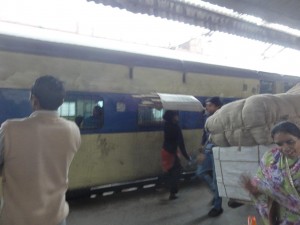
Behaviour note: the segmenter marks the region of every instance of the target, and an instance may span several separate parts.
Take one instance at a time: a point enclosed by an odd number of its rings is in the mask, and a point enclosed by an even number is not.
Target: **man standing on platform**
[[[212,148],[214,147],[213,143],[209,139],[209,133],[205,129],[202,138],[202,144],[201,151],[198,157],[198,162],[199,162],[196,173],[198,177],[206,182],[209,188],[213,195],[212,208],[209,212],[207,216],[214,217],[218,216],[223,213],[222,204],[222,199],[219,195],[217,185],[213,156]],[[214,114],[218,109],[222,107],[222,103],[219,97],[212,97],[205,100],[206,116],[208,117]]]
[[[0,131],[0,168],[2,177],[3,197],[3,207],[2,207],[0,224],[7,225],[62,225],[66,224],[66,218],[70,209],[64,197],[68,187],[68,175],[69,167],[74,156],[80,145],[81,139],[79,130],[76,124],[59,117],[57,110],[62,104],[65,96],[65,90],[62,82],[52,76],[47,75],[37,79],[32,87],[30,97],[30,101],[34,112],[28,118],[7,120],[2,125]]]

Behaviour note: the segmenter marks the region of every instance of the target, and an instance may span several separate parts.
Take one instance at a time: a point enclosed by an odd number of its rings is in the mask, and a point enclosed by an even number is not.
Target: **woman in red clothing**
[[[186,151],[183,137],[181,129],[178,124],[179,119],[178,112],[169,110],[164,113],[163,119],[165,120],[164,129],[164,140],[162,149],[161,153],[162,161],[162,168],[165,173],[164,177],[170,191],[169,199],[172,200],[176,199],[178,197],[176,195],[178,191],[178,184],[182,170],[182,166],[181,166],[179,158],[177,154],[177,149],[179,148],[182,154],[186,159],[186,160],[190,161],[190,157]]]

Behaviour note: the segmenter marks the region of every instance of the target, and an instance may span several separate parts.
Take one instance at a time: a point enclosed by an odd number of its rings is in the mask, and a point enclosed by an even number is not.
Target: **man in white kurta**
[[[7,225],[57,225],[64,224],[69,211],[68,205],[65,199],[65,195],[68,185],[68,173],[69,167],[74,156],[80,145],[81,139],[79,130],[75,123],[71,122],[59,117],[57,113],[57,109],[63,102],[65,95],[65,90],[62,82],[51,76],[44,76],[37,79],[32,87],[30,99],[34,111],[28,118],[8,120],[3,123],[0,130],[0,163],[2,175],[3,201],[3,206],[1,212],[1,220],[0,224]]]

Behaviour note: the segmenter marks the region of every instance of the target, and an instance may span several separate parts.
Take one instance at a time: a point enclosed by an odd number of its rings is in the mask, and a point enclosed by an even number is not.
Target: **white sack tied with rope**
[[[270,132],[273,126],[278,122],[284,120],[288,120],[297,124],[300,125],[300,85],[298,84],[286,93],[276,94],[262,94],[251,96],[245,99],[238,100],[225,105],[206,120],[205,128],[211,133],[212,142],[216,145],[221,147],[232,146],[244,146],[267,145],[272,143]]]

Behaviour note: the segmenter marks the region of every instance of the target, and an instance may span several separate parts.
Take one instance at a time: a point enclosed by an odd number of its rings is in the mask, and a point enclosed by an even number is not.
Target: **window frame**
[[[165,111],[162,107],[162,109],[157,109],[153,107],[148,106],[138,105],[137,116],[137,123],[139,127],[160,127],[164,124],[163,115]],[[154,117],[141,119],[141,116],[145,116],[146,115],[144,114],[154,113],[153,110],[157,111],[160,113],[160,117],[157,119],[156,120],[154,115]],[[145,109],[148,109],[146,112]],[[148,116],[148,115],[146,116],[147,118]],[[144,112],[141,112],[142,111]]]
[[[58,110],[59,116],[68,120],[75,122],[81,130],[85,131],[86,130],[98,130],[104,127],[104,112],[105,104],[104,99],[102,95],[94,94],[91,95],[87,94],[72,93],[68,93],[63,104],[62,105],[65,103],[75,103],[75,115],[62,115],[59,111],[61,107],[60,106]],[[93,127],[83,127],[83,122],[84,120],[92,115],[94,106],[96,106],[96,104],[100,106],[102,110],[102,114],[100,118],[100,121],[101,125]],[[78,119],[80,120],[76,122],[76,118],[81,117],[83,117]],[[89,110],[86,109],[89,108]]]

